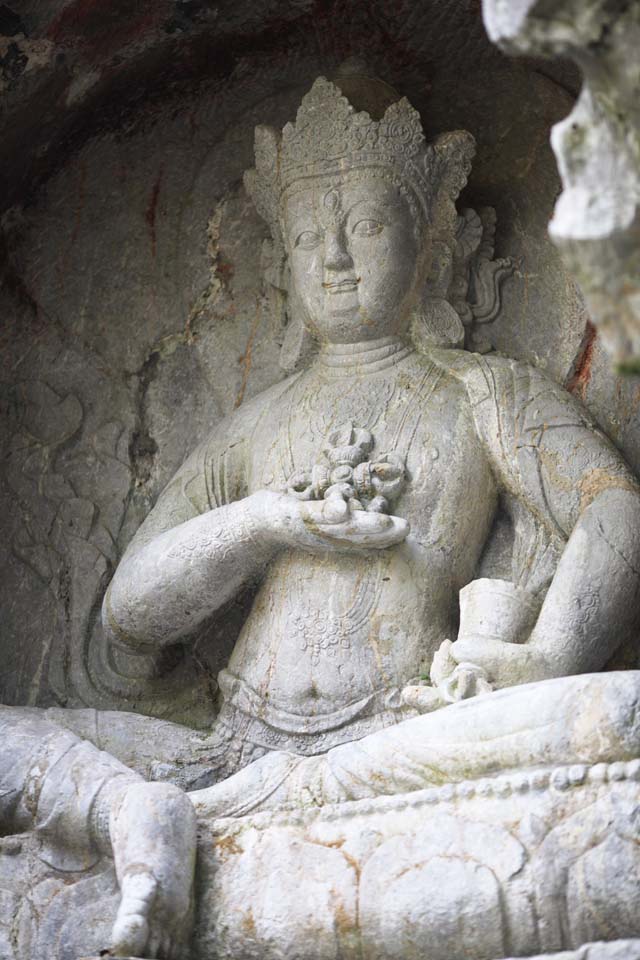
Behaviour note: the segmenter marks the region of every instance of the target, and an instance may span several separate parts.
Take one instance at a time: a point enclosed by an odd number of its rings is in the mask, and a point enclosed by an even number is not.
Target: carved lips
[[[361,278],[353,278],[329,283],[323,282],[322,286],[324,287],[327,293],[334,294],[354,291],[359,283]]]

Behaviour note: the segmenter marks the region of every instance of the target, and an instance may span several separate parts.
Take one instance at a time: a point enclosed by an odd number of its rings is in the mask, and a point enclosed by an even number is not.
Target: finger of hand
[[[486,641],[474,638],[457,640],[450,645],[449,654],[457,664],[466,661],[479,663],[483,656],[483,654],[492,653],[486,650]]]
[[[451,655],[451,650],[452,644],[449,639],[445,639],[440,646],[434,655],[430,671],[430,678],[433,684],[437,686],[450,676],[456,668],[457,662]]]
[[[453,642],[450,653],[458,664],[465,663],[474,664],[484,669],[490,677],[494,676],[504,670],[505,666],[511,661],[513,653],[513,645],[500,641],[488,640],[476,638],[460,640]]]
[[[353,515],[352,521],[362,535],[369,535],[386,539],[387,544],[398,543],[407,538],[410,531],[410,526],[407,520],[391,515],[371,513],[359,513]]]
[[[149,932],[148,917],[157,888],[157,882],[151,873],[134,867],[130,872],[126,871],[121,879],[121,900],[112,933],[113,941],[113,951],[117,954],[126,954],[141,955],[147,943]]]
[[[457,675],[458,681],[458,692],[461,699],[467,699],[475,694],[475,685],[476,675],[465,670],[461,669]]]
[[[432,711],[444,705],[444,703],[438,691],[431,687],[414,685],[410,685],[403,688],[402,693],[402,701],[407,705],[423,713]]]
[[[356,512],[352,514],[350,523],[355,533],[359,533],[364,534],[371,533],[375,534],[389,529],[393,524],[392,518],[386,514],[365,512]]]
[[[357,514],[358,518],[362,516],[371,517],[381,516],[385,522],[361,524],[358,519],[355,523],[352,519],[344,524],[337,524],[325,527],[318,531],[325,539],[344,544],[361,546],[373,549],[382,549],[400,543],[407,535],[409,528],[407,522],[396,518],[391,518],[383,515]]]
[[[382,540],[386,546],[399,544],[406,539],[410,531],[410,524],[404,519],[393,516],[379,515],[389,522],[382,526],[381,530],[374,535],[379,539],[381,545],[383,545]]]

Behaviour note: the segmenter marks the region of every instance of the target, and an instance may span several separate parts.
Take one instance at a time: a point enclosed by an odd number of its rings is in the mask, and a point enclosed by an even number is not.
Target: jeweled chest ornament
[[[394,453],[382,453],[371,459],[370,455],[374,448],[374,438],[370,432],[348,422],[330,432],[325,439],[319,459],[308,471],[297,471],[287,480],[286,489],[289,494],[301,500],[320,500],[335,497],[350,501],[352,509],[383,513],[389,509],[390,503],[400,495],[406,483],[406,471],[404,459]]]

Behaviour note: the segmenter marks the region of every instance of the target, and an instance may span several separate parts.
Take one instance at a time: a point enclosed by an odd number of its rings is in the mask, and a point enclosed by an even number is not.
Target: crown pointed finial
[[[474,137],[463,131],[442,135],[435,144],[427,144],[418,112],[388,84],[367,75],[363,60],[352,58],[338,68],[334,83],[320,76],[302,100],[294,123],[286,123],[281,135],[269,127],[257,127],[255,139],[256,168],[246,174],[245,183],[261,215],[270,223],[274,237],[279,233],[280,202],[289,189],[314,177],[342,176],[350,170],[369,168],[396,180],[404,190],[408,189],[414,204],[426,222],[431,222],[434,211],[434,200],[443,185],[449,200],[456,196],[466,180],[474,150]]]

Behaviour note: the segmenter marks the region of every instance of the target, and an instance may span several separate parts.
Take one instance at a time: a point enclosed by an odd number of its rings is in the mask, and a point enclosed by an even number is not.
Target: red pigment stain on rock
[[[86,0],[76,0],[63,8],[47,28],[47,37],[57,43],[79,45],[98,57],[107,57],[132,42],[139,41],[166,16],[166,3],[155,0],[131,6],[130,0]]]
[[[70,36],[77,37],[81,36],[83,26],[85,21],[91,18],[94,13],[99,12],[100,6],[100,0],[78,0],[76,2],[64,7],[50,25],[47,31],[47,36],[54,41],[67,40]]]
[[[234,276],[235,269],[232,263],[226,262],[221,262],[216,265],[216,273],[222,281],[226,282]]]
[[[163,173],[163,168],[161,167],[158,173],[156,180],[152,189],[151,196],[145,214],[145,218],[149,228],[151,240],[152,255],[155,259],[156,253],[156,220],[157,208]]]
[[[575,370],[567,385],[568,391],[574,394],[578,394],[584,400],[586,394],[586,390],[591,378],[593,356],[597,335],[597,331],[591,322],[587,320],[585,339],[581,351],[577,361]]]

